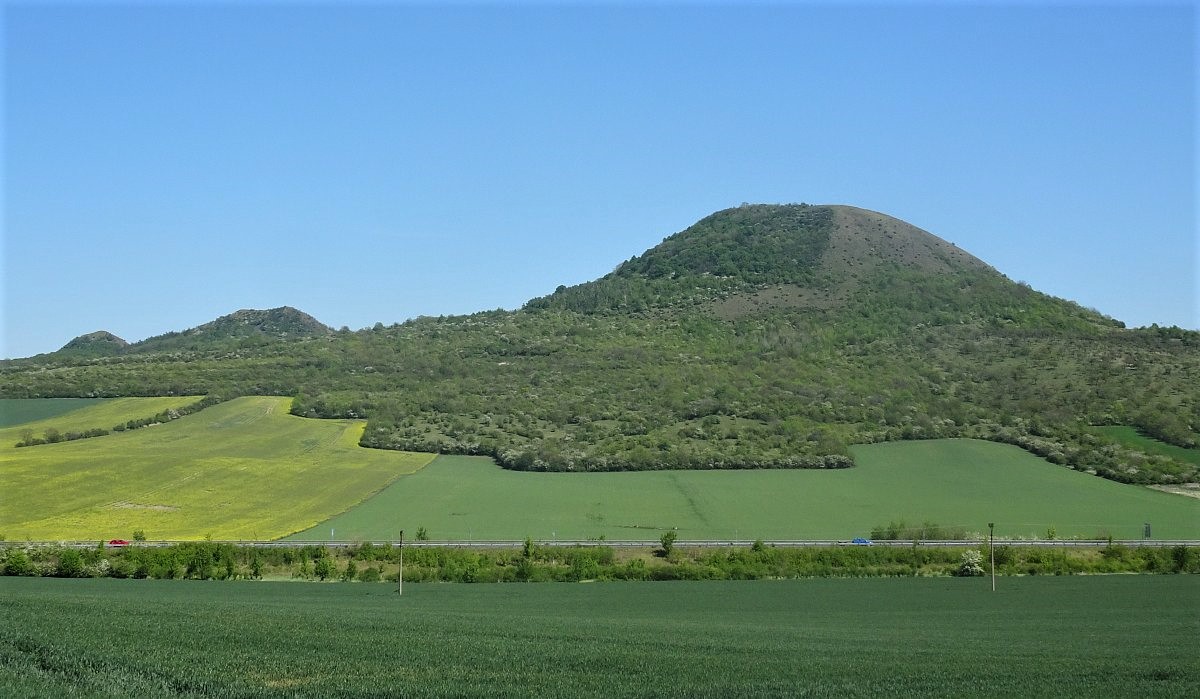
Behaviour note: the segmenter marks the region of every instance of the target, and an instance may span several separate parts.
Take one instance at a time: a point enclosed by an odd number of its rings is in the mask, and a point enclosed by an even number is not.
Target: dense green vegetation
[[[1200,691],[1200,673],[1191,650],[1197,629],[1195,576],[1093,576],[1005,578],[994,595],[982,579],[890,579],[753,583],[646,583],[503,585],[406,585],[402,597],[390,586],[0,579],[0,693],[10,696],[243,696],[284,697],[500,695],[549,696],[795,696],[807,693],[845,696],[1193,696]]]
[[[825,577],[967,576],[988,574],[994,554],[998,575],[1057,575],[1127,573],[1200,573],[1200,549],[1181,545],[1169,547],[1129,546],[1114,542],[1097,548],[1016,546],[1001,542],[990,551],[986,542],[958,548],[919,544],[898,546],[777,547],[759,541],[750,546],[690,548],[667,532],[659,549],[614,548],[602,543],[585,546],[544,545],[526,539],[523,547],[474,549],[408,545],[404,548],[405,581],[476,583],[481,582],[575,582],[591,580],[715,580],[782,579]],[[329,548],[311,544],[264,548],[198,540],[164,547],[107,547],[102,543],[83,549],[54,545],[7,545],[0,549],[0,575],[35,577],[228,580],[245,579],[285,579],[354,582],[397,581],[400,547],[366,542],[347,548]],[[979,564],[971,570],[964,562],[972,556]]]
[[[237,334],[227,329],[182,333],[166,344],[133,345],[110,357],[49,356],[0,364],[0,395],[12,397],[190,394],[294,396],[293,412],[310,417],[370,419],[362,444],[382,448],[493,456],[508,469],[577,471],[797,467],[840,468],[852,464],[849,444],[943,437],[975,437],[1015,444],[1060,465],[1130,483],[1170,484],[1200,481],[1200,465],[1167,454],[1145,452],[1091,427],[1128,424],[1181,447],[1194,444],[1200,419],[1200,333],[1171,328],[1128,330],[1100,314],[1015,283],[955,247],[893,219],[848,207],[744,206],[712,215],[598,280],[533,300],[521,311],[422,319],[359,331]]]
[[[917,526],[929,522],[973,536],[984,536],[987,522],[995,522],[1000,537],[1045,538],[1049,532],[1058,537],[1138,539],[1149,521],[1157,538],[1200,539],[1200,500],[1121,485],[1056,467],[1015,447],[976,440],[926,440],[852,447],[857,467],[843,470],[674,471],[642,473],[526,473],[501,470],[485,458],[443,456],[414,474],[398,478],[391,486],[355,508],[289,538],[299,540],[396,540],[402,528],[411,535],[420,527],[440,540],[561,539],[657,540],[667,530],[686,540],[730,540],[843,539],[870,535],[878,527],[905,521]]]
[[[364,500],[402,474],[417,470],[433,456],[364,449],[358,445],[365,422],[308,420],[288,414],[288,398],[250,397],[230,401],[144,429],[127,430],[98,438],[17,448],[17,433],[44,423],[30,423],[0,430],[0,535],[19,540],[131,539],[137,529],[154,538],[197,539],[210,535],[222,538],[271,539],[306,528]],[[68,431],[71,425],[110,424],[117,420],[196,404],[196,398],[117,399],[44,421]]]
[[[58,353],[64,356],[91,357],[109,355],[119,353],[130,344],[121,338],[106,331],[97,331],[74,338],[60,349]]]
[[[61,358],[90,359],[125,354],[223,349],[232,351],[260,347],[279,340],[291,340],[328,335],[333,330],[306,314],[289,306],[266,310],[243,309],[183,332],[170,332],[132,344],[106,331],[98,331],[74,338],[52,355]]]
[[[172,332],[150,338],[124,349],[129,352],[136,353],[223,349],[240,350],[268,345],[274,341],[326,336],[333,331],[309,315],[291,307],[281,307],[267,310],[243,309],[217,319],[211,322],[184,332]]]
[[[723,297],[734,291],[744,291],[771,284],[830,284],[830,279],[818,279],[817,270],[829,244],[834,216],[830,208],[802,205],[795,207],[748,206],[711,215],[640,256],[634,256],[602,279],[572,287],[560,286],[553,295],[529,301],[528,309],[561,309],[585,313],[607,311],[638,312],[666,305],[693,305]]]

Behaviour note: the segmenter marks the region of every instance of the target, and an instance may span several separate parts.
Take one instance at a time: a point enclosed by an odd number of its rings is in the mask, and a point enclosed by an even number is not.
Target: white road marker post
[[[991,572],[992,590],[994,593],[996,588],[996,580],[994,552],[994,548],[993,544],[994,538],[994,523],[989,521],[989,552]]]
[[[400,532],[399,545],[399,560],[398,583],[398,594],[402,596],[403,588],[403,549],[404,533],[402,529]]]

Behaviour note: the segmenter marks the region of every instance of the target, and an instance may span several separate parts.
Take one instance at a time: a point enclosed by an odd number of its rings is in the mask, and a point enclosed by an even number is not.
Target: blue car
[[[872,541],[868,539],[860,537],[855,537],[851,543],[857,545],[864,545],[868,546],[872,545]]]

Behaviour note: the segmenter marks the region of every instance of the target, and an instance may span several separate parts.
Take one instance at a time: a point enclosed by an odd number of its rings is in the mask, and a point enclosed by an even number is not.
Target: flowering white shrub
[[[979,576],[984,574],[984,569],[982,565],[983,557],[979,550],[969,549],[963,551],[958,570],[958,576]]]

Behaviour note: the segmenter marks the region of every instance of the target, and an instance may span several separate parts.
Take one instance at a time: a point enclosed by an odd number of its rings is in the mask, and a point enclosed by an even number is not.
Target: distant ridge
[[[108,331],[98,331],[76,337],[55,352],[39,356],[39,358],[53,359],[58,357],[81,359],[108,357],[136,353],[150,353],[163,351],[220,349],[224,347],[261,344],[268,342],[307,339],[332,334],[333,330],[310,315],[290,306],[285,306],[266,310],[243,309],[190,329],[162,334],[134,343],[130,343]]]

